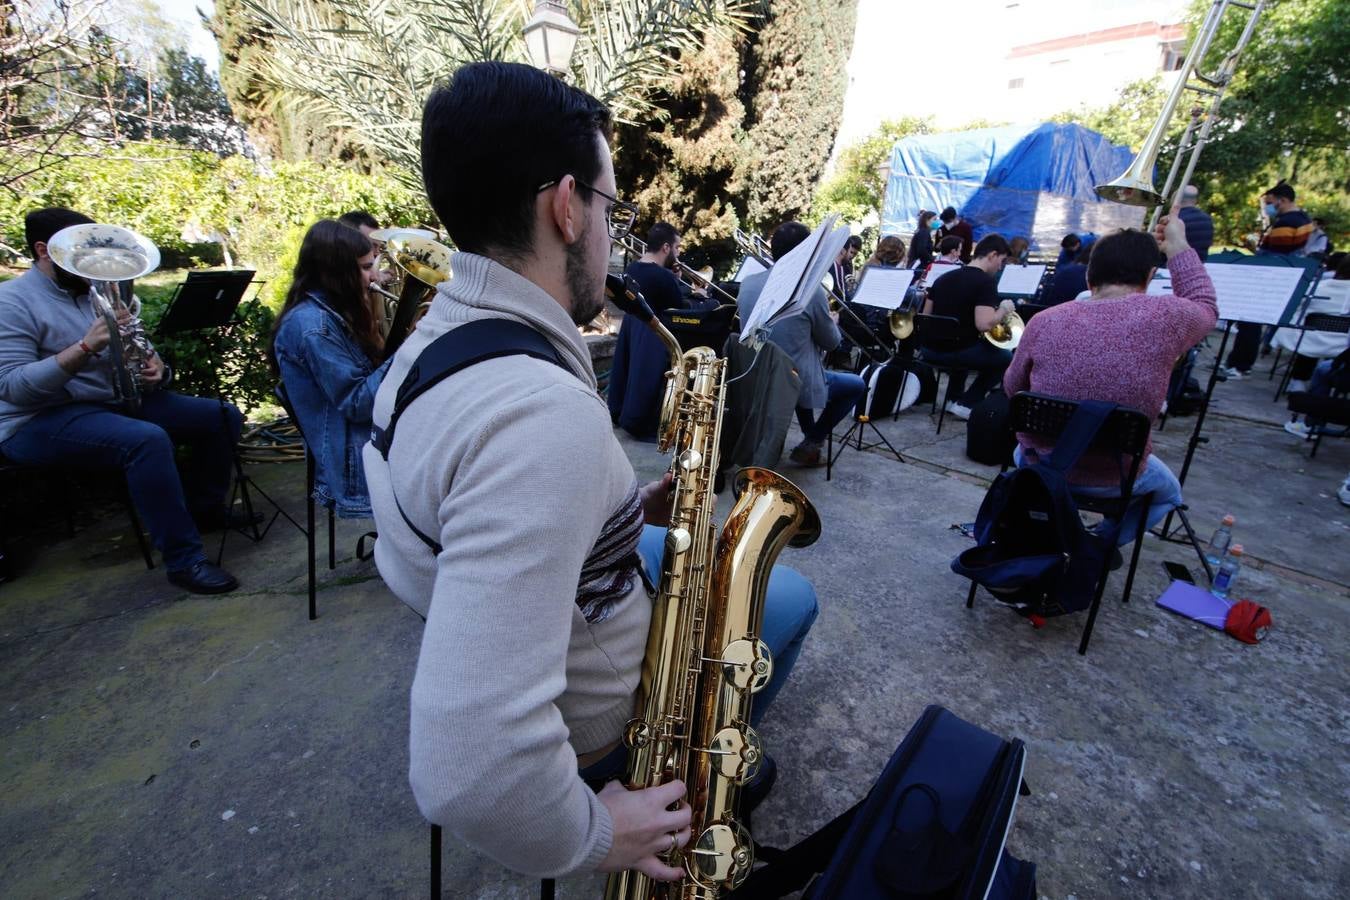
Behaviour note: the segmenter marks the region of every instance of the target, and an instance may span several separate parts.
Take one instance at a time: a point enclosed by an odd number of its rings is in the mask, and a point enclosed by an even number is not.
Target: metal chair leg
[[[1129,603],[1138,562],[1141,552],[1143,536],[1146,530],[1145,524],[1147,507],[1141,513],[1134,540],[1134,545],[1128,570],[1121,603]],[[1147,495],[1143,501],[1145,508],[1151,503],[1151,495]]]
[[[542,879],[540,883],[540,894],[541,900],[555,900],[556,884],[554,879]]]
[[[142,524],[127,486],[124,479],[121,485],[121,499],[126,509],[142,555],[148,569],[153,570],[155,566],[150,546],[145,536]]]
[[[430,895],[433,900],[441,900],[441,868],[442,846],[442,831],[439,825],[431,824],[430,829]]]
[[[977,587],[976,583],[972,581],[968,594],[966,606],[969,609],[973,608]]]
[[[335,569],[336,562],[335,557],[335,519],[333,507],[328,507],[327,516],[328,552],[328,568],[331,570]]]
[[[306,480],[307,496],[307,524],[306,531],[307,553],[308,603],[308,617],[311,621],[317,619],[316,596],[316,574],[315,555],[316,521],[313,488],[315,473],[315,462],[312,454],[306,453],[307,476]]]

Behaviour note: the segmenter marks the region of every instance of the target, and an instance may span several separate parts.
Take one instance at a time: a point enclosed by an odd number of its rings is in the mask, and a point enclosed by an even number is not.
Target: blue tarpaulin
[[[1093,186],[1113,180],[1128,168],[1133,156],[1129,148],[1112,144],[1100,134],[1074,124],[1045,124],[1030,126],[1010,126],[905,138],[893,146],[882,220],[882,234],[898,234],[908,242],[922,210],[940,211],[951,205],[972,225],[976,240],[989,233],[1026,237],[1041,255],[1057,254],[1060,240],[1068,233],[1102,233],[1124,227],[1142,227],[1146,210],[1100,200]]]

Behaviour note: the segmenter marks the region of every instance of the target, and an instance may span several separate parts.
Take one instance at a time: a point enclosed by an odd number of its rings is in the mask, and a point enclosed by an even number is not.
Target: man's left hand
[[[672,509],[672,499],[673,477],[668,471],[662,478],[641,487],[639,493],[646,524],[662,527],[668,526]]]
[[[140,370],[140,382],[145,387],[157,386],[164,378],[164,363],[156,352],[149,359],[145,361]]]

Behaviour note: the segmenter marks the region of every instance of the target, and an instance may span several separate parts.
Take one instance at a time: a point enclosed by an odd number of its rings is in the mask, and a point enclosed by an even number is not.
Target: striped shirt
[[[644,526],[644,520],[636,479],[626,498],[605,523],[597,540],[584,563],[580,575],[576,601],[588,623],[593,624],[604,621],[611,615],[615,603],[625,597],[632,588],[637,574],[637,548]]]
[[[1299,253],[1304,248],[1313,232],[1313,222],[1306,212],[1300,209],[1294,209],[1279,215],[1272,221],[1271,226],[1262,238],[1259,249],[1264,252],[1279,254]]]

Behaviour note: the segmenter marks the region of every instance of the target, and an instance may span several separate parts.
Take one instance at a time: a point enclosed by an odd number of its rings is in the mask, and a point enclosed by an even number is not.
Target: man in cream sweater
[[[546,338],[562,365],[516,354],[472,365],[428,389],[401,415],[387,461],[369,444],[363,457],[379,534],[374,558],[391,590],[428,619],[411,696],[410,781],[422,813],[464,842],[516,871],[537,876],[636,869],[663,881],[682,877],[659,857],[690,840],[688,806],[668,810],[685,792],[681,782],[630,792],[615,780],[596,795],[582,780],[623,762],[618,738],[632,711],[652,608],[635,564],[644,522],[663,526],[669,517],[668,482],[640,486],[616,438],[578,327],[599,314],[612,239],[632,227],[633,209],[619,202],[608,143],[610,113],[592,97],[528,66],[486,62],[462,67],[425,104],[422,135],[423,173],[429,199],[459,250],[430,310],[398,352],[375,402],[374,426],[387,429],[399,386],[421,352],[433,341],[463,324],[494,317],[524,323]],[[813,593],[792,622],[786,669],[816,613]]]

